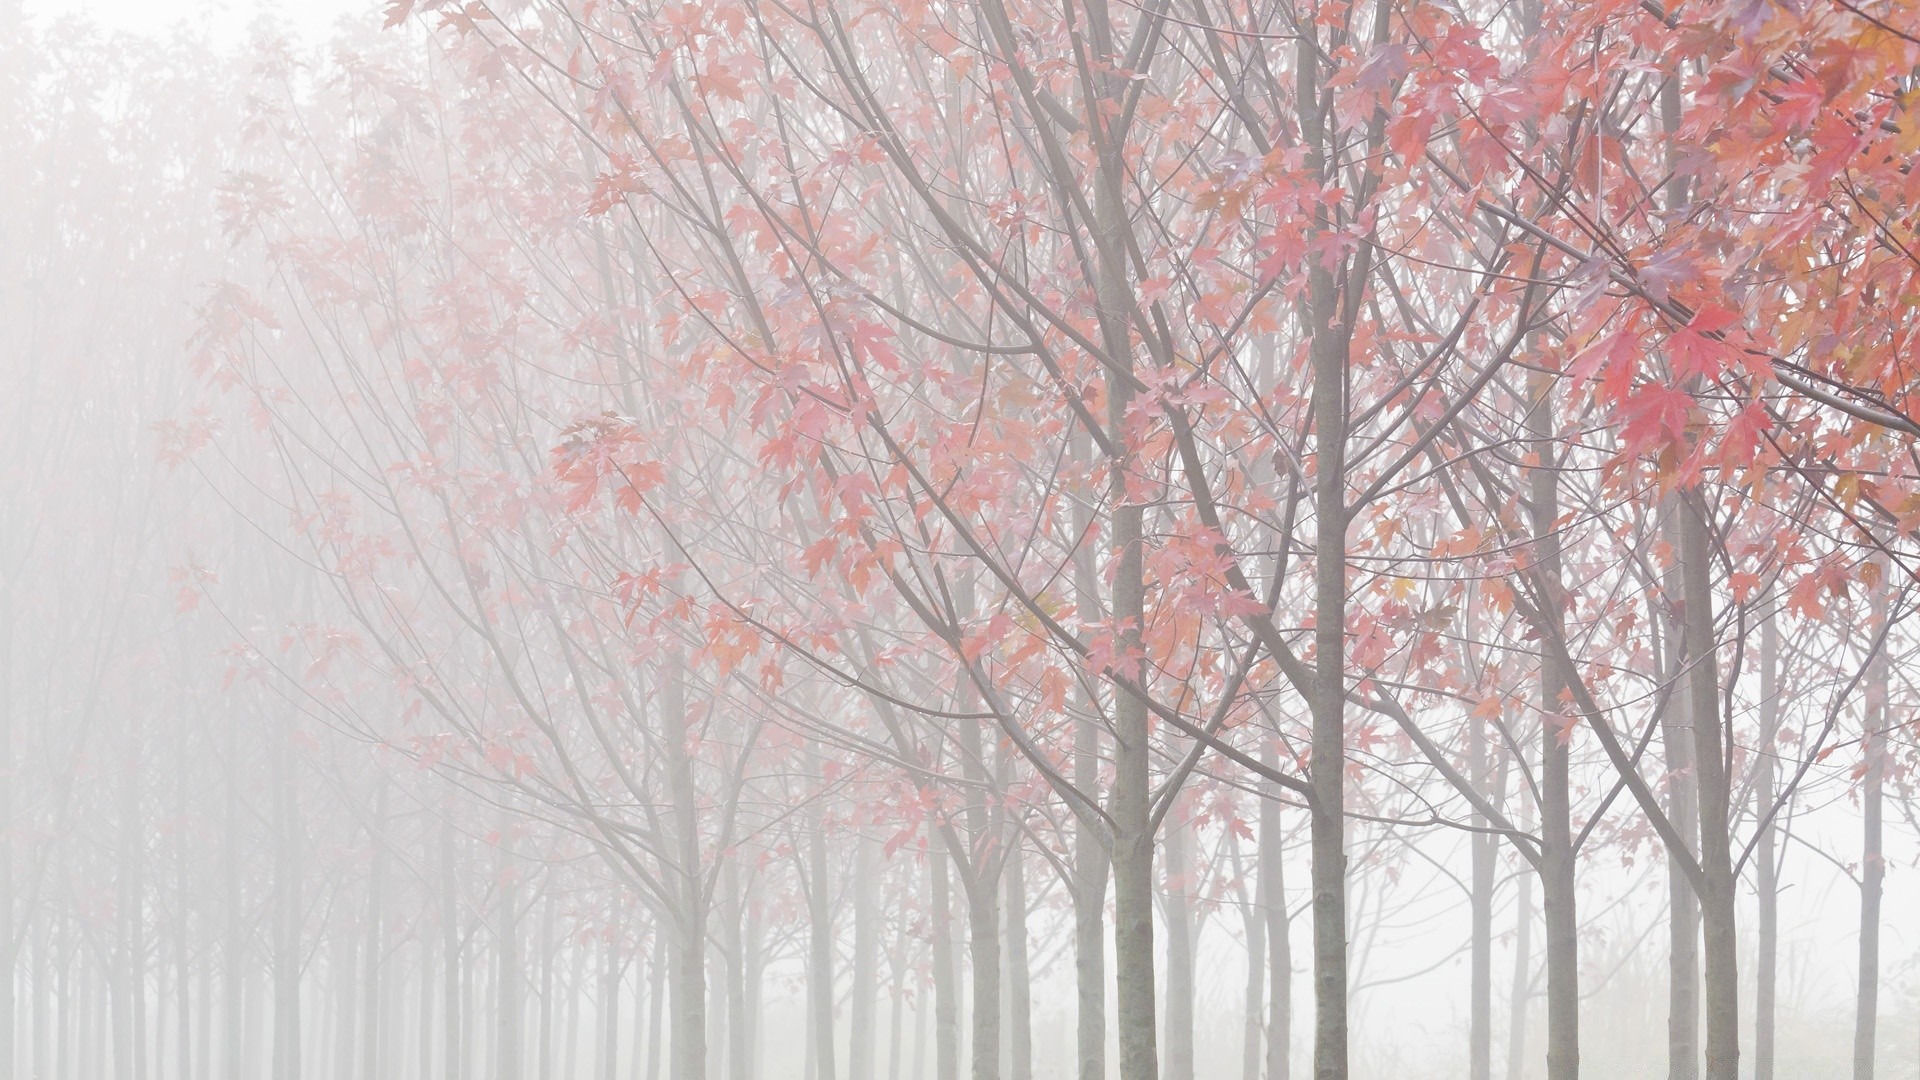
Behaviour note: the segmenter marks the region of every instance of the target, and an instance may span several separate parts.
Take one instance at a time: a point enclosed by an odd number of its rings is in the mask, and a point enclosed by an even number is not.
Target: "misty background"
[[[937,796],[858,696],[796,665],[783,688],[712,673],[711,655],[622,613],[618,577],[649,541],[613,529],[575,546],[557,496],[513,510],[579,418],[649,410],[583,389],[595,364],[558,323],[508,343],[499,304],[453,270],[401,270],[357,316],[330,307],[324,271],[289,284],[299,261],[400,240],[354,233],[353,213],[382,214],[379,151],[410,159],[439,138],[457,146],[465,98],[431,96],[456,64],[417,26],[382,31],[380,10],[348,1],[273,5],[0,1],[0,872],[0,1080],[327,1078],[671,1078],[673,883],[674,843],[692,842],[708,917],[706,1043],[713,1075],[819,1080],[823,1061],[853,1080],[936,1077],[943,1029],[963,1063],[977,1024],[963,990],[938,1015],[936,983],[966,988],[983,958],[967,947],[973,895],[930,822],[993,817],[1013,852],[995,879],[1005,1076],[1077,1077],[1072,818],[990,740],[949,794]],[[1266,1069],[1269,927],[1290,928],[1290,1061],[1305,1076],[1311,1048],[1306,816],[1292,804],[1263,825],[1264,784],[1210,762],[1170,806],[1155,908],[1165,981],[1160,1048],[1186,1039],[1193,1077]],[[1468,1077],[1474,834],[1447,826],[1355,820],[1349,905],[1354,1076]],[[1810,768],[1779,825],[1778,1076],[1842,1077],[1853,1052],[1861,871],[1856,760],[1845,751]],[[1584,1075],[1667,1075],[1669,876],[1660,847],[1622,797],[1578,870]],[[1533,872],[1502,845],[1491,890],[1492,1076],[1544,1077],[1543,927]],[[1920,1077],[1913,796],[1902,773],[1888,789],[1878,1075]],[[579,251],[523,253],[525,305],[545,313],[565,303],[540,276],[586,278],[598,227],[505,181],[484,196],[427,167],[405,183],[447,183],[413,259],[456,261],[456,247],[511,248],[477,219],[567,218]],[[403,356],[361,365],[399,333],[396,311],[423,312],[429,339],[500,333],[467,355],[480,408],[457,415],[413,408]],[[1789,670],[1785,724],[1812,733],[1854,668],[1810,660]],[[592,716],[663,715],[668,700],[708,711],[691,761],[647,726],[590,732]],[[1812,657],[1863,649],[1864,608],[1795,640]],[[269,252],[249,231],[311,196],[321,225]],[[1888,709],[1911,708],[1912,631],[1889,633]],[[1407,790],[1436,788],[1407,747],[1387,746],[1371,768]],[[1755,992],[1751,880],[1740,892],[1742,1008]],[[460,432],[434,462],[412,453],[436,415]],[[1589,802],[1608,785],[1597,749],[1576,745]],[[640,305],[647,283],[615,267],[607,302]],[[259,178],[273,171],[350,192],[342,201]],[[385,462],[460,474],[454,495]],[[730,559],[752,562],[742,536],[712,526]],[[700,840],[675,830],[698,803]],[[492,371],[495,355],[543,359]]]

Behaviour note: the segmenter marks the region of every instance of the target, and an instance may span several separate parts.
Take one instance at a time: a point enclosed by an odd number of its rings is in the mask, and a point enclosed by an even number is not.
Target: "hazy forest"
[[[322,37],[288,35],[269,15],[142,34],[0,0],[0,963],[0,1080],[1811,1080],[1920,1078],[1920,168],[1920,0],[360,0]]]

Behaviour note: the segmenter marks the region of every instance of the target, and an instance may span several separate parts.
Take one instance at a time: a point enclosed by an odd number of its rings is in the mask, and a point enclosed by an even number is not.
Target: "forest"
[[[1920,2],[1857,0],[370,0],[314,41],[262,17],[134,34],[0,0],[0,1080],[1503,1080],[1920,1078],[1920,788],[1920,340]]]

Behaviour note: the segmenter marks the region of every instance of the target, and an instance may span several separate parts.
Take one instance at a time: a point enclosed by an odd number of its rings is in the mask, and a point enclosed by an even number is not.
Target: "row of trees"
[[[1898,9],[1627,4],[708,3],[390,3],[387,37],[344,37],[324,63],[261,40],[236,128],[104,141],[98,162],[60,162],[76,117],[131,133],[223,113],[199,55],[174,62],[182,88],[135,94],[86,69],[18,76],[22,190],[67,193],[18,275],[71,287],[17,295],[62,343],[125,316],[134,342],[202,279],[189,351],[205,395],[160,406],[185,373],[99,349],[22,401],[15,462],[25,500],[74,499],[76,529],[19,536],[8,556],[9,626],[52,626],[9,656],[9,761],[44,765],[9,803],[8,924],[25,1075],[273,1075],[650,1075],[1027,1077],[1052,1052],[1084,1078],[1202,1076],[1211,1013],[1234,1010],[1243,1076],[1340,1078],[1426,1053],[1403,1026],[1362,1054],[1348,1009],[1376,982],[1466,965],[1463,1054],[1471,1078],[1645,1069],[1644,1047],[1581,1040],[1622,1015],[1589,999],[1632,982],[1656,922],[1664,928],[1669,1075],[1776,1076],[1781,897],[1836,870],[1859,883],[1853,1068],[1875,1071],[1886,814],[1910,816],[1905,682],[1915,464],[1908,387],[1913,42]],[[164,511],[143,528],[88,515],[118,495]],[[158,464],[107,445],[157,415]],[[65,602],[93,566],[119,580],[84,614]],[[95,280],[148,290],[154,309],[123,309]],[[83,175],[129,186],[112,201],[60,186]],[[1072,1007],[1035,993],[1058,958]],[[143,650],[119,636],[160,621],[176,629]]]

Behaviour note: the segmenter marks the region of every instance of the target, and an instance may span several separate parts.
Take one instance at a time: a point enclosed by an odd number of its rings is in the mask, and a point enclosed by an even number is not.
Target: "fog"
[[[1906,104],[1859,125],[1843,167],[1763,125],[1792,90],[1726,105],[1723,71],[1818,70],[1821,42],[1866,40],[1908,74],[1825,79],[1821,108],[1843,119],[1910,97],[1913,39],[1782,7],[1674,15],[1609,4],[620,2],[163,5],[0,1],[0,999],[0,1080],[1095,1080],[1920,1076],[1914,715],[1920,459],[1905,331],[1917,285],[1882,268],[1911,233]],[[1762,256],[1804,238],[1822,257]]]

